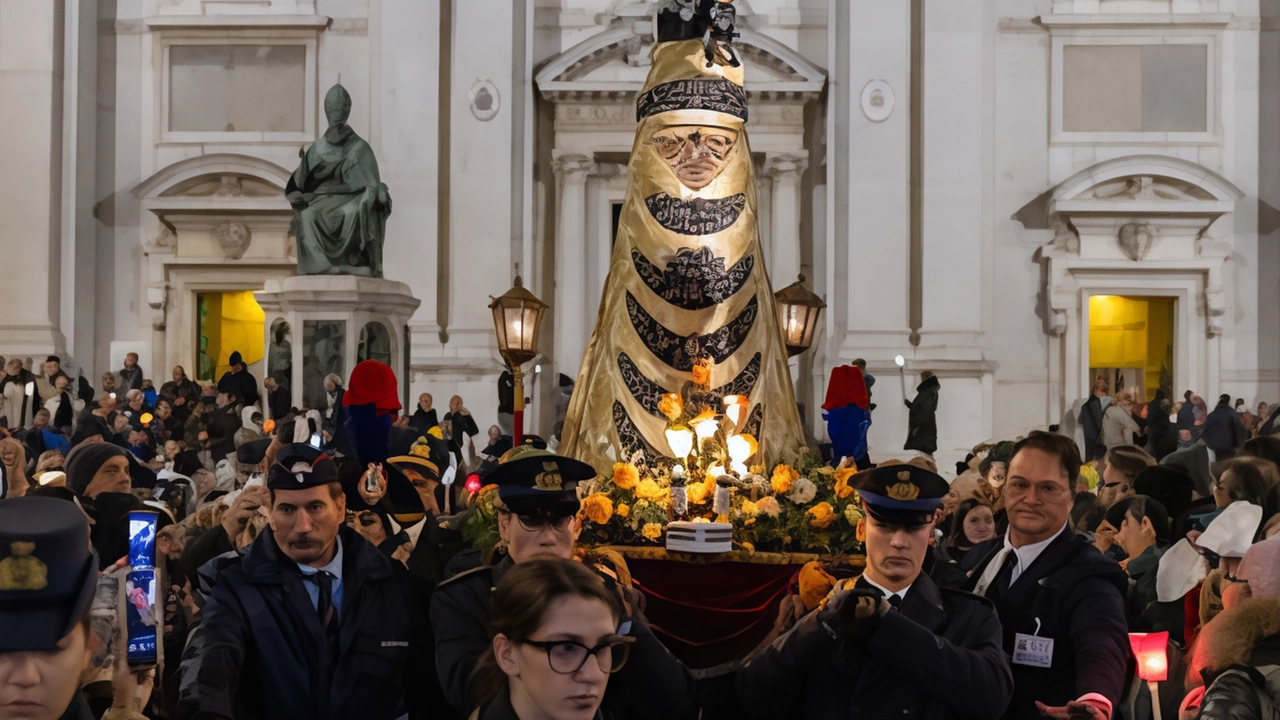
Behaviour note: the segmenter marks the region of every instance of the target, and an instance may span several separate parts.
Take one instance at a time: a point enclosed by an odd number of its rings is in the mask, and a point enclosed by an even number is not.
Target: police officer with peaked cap
[[[226,555],[211,560],[200,573],[213,581],[201,623],[189,641],[182,660],[182,677],[177,718],[370,718],[429,717],[422,695],[422,662],[432,651],[421,597],[403,566],[391,561],[344,523],[346,506],[338,471],[332,459],[309,445],[293,444],[281,449],[267,475],[272,497],[271,522],[242,556]]]
[[[1001,644],[1001,626],[990,602],[962,591],[938,588],[922,569],[940,503],[949,488],[945,480],[930,471],[910,465],[891,465],[860,472],[849,483],[860,492],[864,515],[866,566],[861,578],[841,581],[822,606],[805,616],[789,631],[738,671],[738,687],[745,707],[757,718],[991,718],[1000,716],[1012,696],[1013,684]]]
[[[591,465],[524,444],[508,451],[486,481],[498,485],[498,523],[507,553],[499,562],[463,572],[443,582],[436,590],[431,607],[431,620],[437,643],[436,658],[441,685],[450,704],[463,713],[471,712],[473,695],[470,679],[477,662],[491,643],[488,628],[490,596],[504,574],[517,563],[545,557],[573,558],[573,546],[581,530],[577,485],[597,476]],[[610,678],[601,708],[610,716],[621,719],[682,718],[695,716],[696,687],[688,670],[659,642],[640,611],[638,591],[614,583],[630,611],[618,633],[635,637],[626,666]],[[609,582],[613,579],[606,569],[593,565]]]
[[[79,687],[80,674],[89,665],[89,612],[98,578],[98,559],[89,544],[89,526],[83,513],[72,503],[48,497],[24,497],[0,501],[0,629],[0,717],[87,720],[93,717]]]

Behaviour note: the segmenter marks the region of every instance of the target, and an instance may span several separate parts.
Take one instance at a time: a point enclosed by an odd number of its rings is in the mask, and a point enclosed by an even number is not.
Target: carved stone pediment
[[[238,174],[214,175],[193,178],[165,190],[160,197],[182,197],[255,198],[278,197],[282,190],[258,178]]]
[[[1131,201],[1166,201],[1175,202],[1205,200],[1215,200],[1212,195],[1198,186],[1172,178],[1144,175],[1117,178],[1097,184],[1078,196],[1075,200],[1102,200],[1120,203]]]
[[[544,98],[556,102],[607,99],[633,101],[635,93],[642,87],[648,72],[648,54],[654,41],[651,22],[619,18],[613,24],[548,61],[534,79]],[[749,95],[760,94],[773,100],[809,100],[818,98],[826,83],[826,73],[795,51],[772,37],[744,28],[734,47],[743,57],[746,68],[746,85]]]

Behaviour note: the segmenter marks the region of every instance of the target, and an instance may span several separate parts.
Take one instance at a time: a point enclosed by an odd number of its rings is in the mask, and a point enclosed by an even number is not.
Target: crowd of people
[[[262,408],[257,380],[238,362],[215,385],[193,382],[180,367],[157,389],[131,356],[95,389],[74,364],[51,356],[38,372],[11,358],[0,383],[0,671],[0,718],[479,718],[483,720],[710,718],[709,689],[661,642],[645,616],[645,599],[618,554],[576,547],[583,520],[577,487],[597,472],[532,436],[517,444],[501,425],[490,426],[482,451],[479,424],[457,396],[441,418],[429,393],[402,409],[395,375],[374,360],[325,381],[325,408]],[[813,610],[784,598],[769,638],[733,667],[731,717],[804,718],[1265,718],[1280,699],[1280,441],[1265,403],[1254,416],[1223,396],[1212,411],[1192,392],[1176,405],[1162,391],[1147,403],[1134,391],[1110,392],[1102,380],[1059,427],[976,448],[948,483],[929,455],[865,465],[848,481],[862,499],[865,566],[856,576],[835,569],[834,590]],[[156,513],[160,651],[157,663],[130,665],[110,592],[127,568],[129,513]],[[472,511],[465,479],[476,474],[498,487],[496,555],[471,549],[453,520]],[[1155,694],[1137,676],[1128,634],[1167,632],[1168,678]]]

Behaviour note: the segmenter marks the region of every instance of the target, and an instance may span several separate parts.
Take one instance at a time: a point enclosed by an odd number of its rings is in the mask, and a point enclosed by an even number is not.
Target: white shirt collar
[[[904,600],[906,595],[910,589],[910,585],[896,592],[889,590],[870,579],[864,572],[861,578],[873,587],[881,591],[884,595],[886,599],[896,595]]]
[[[1011,581],[1027,569],[1035,561],[1045,548],[1066,531],[1069,522],[1064,522],[1063,526],[1057,533],[1045,540],[1018,548],[1013,548],[1010,538],[1010,533],[1007,531],[1003,547],[1014,551],[1018,558],[1018,562],[1014,569]]]
[[[336,579],[340,581],[342,578],[343,552],[343,545],[340,537],[336,539],[337,545],[337,549],[333,558],[330,563],[320,568],[316,568],[309,565],[297,564],[304,575],[312,575],[322,570],[329,572]]]

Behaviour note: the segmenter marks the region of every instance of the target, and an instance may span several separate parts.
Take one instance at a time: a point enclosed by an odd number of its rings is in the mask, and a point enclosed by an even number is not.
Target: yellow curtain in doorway
[[[214,315],[214,303],[210,303],[207,336],[209,341],[207,355],[215,361],[215,380],[230,370],[229,359],[231,353],[239,351],[246,366],[261,360],[264,356],[265,328],[265,313],[258,304],[252,291],[220,293],[220,314]]]
[[[1089,365],[1094,368],[1145,368],[1148,364],[1149,341],[1148,302],[1144,299],[1128,298],[1120,296],[1091,296],[1089,302]]]

